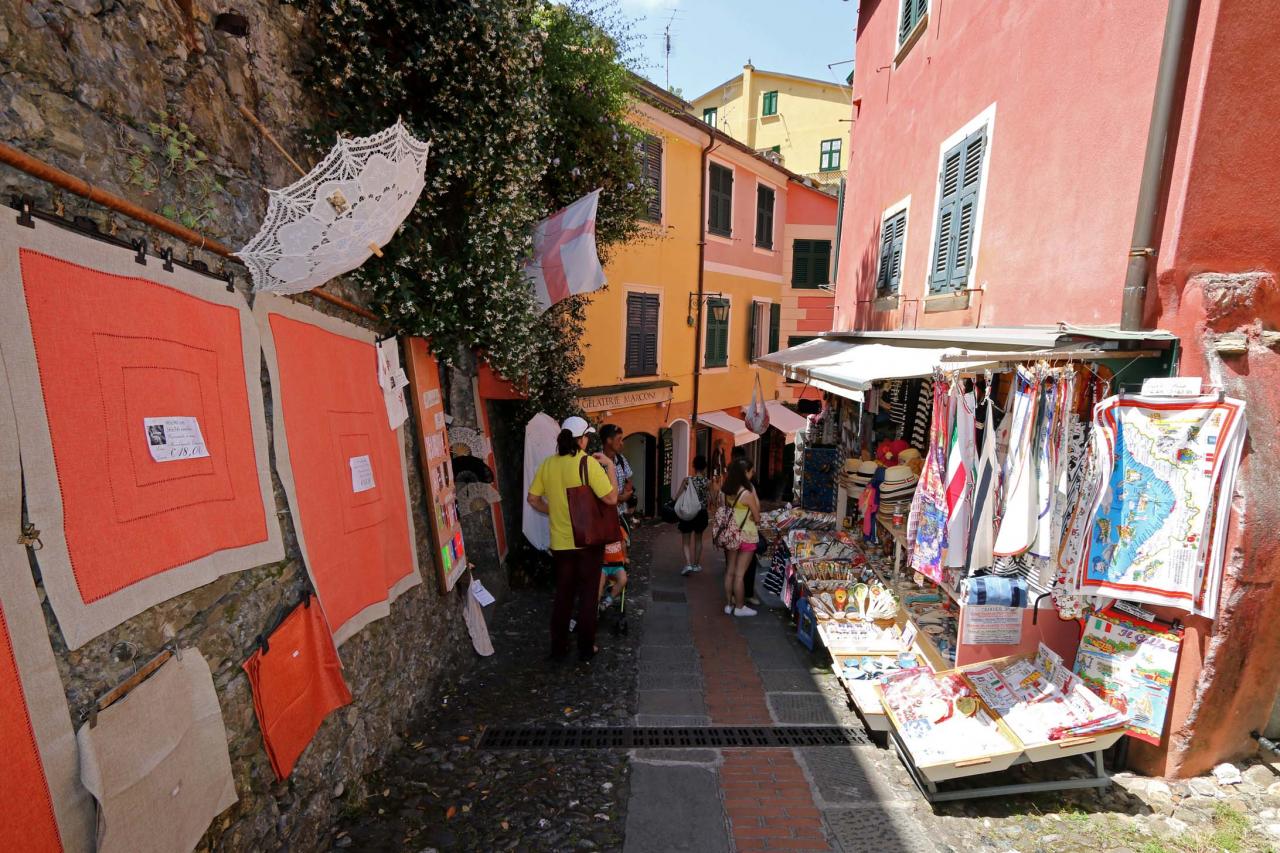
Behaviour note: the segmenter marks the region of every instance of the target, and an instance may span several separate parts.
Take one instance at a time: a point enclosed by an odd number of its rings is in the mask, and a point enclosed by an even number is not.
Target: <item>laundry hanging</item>
[[[42,530],[42,548],[36,555],[46,592],[71,650],[145,610],[232,572],[283,560],[284,552],[271,482],[260,376],[261,357],[257,330],[241,295],[227,292],[225,283],[176,266],[166,270],[157,258],[141,266],[131,252],[42,221],[27,229],[8,216],[0,218],[0,346],[4,346],[20,437],[29,518]]]
[[[353,697],[342,676],[342,668],[321,605],[308,594],[260,644],[243,666],[251,686],[255,711],[272,768],[278,780],[286,779],[324,720],[331,712],[351,703]]]

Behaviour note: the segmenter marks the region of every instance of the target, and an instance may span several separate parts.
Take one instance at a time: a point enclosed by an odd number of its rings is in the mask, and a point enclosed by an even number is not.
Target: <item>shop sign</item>
[[[672,400],[673,390],[670,386],[623,391],[606,394],[589,396],[581,398],[582,407],[587,413],[664,403]]]

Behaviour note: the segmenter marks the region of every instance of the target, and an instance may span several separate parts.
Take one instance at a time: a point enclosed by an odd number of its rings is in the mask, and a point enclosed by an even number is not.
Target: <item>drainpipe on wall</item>
[[[708,180],[707,172],[708,156],[716,144],[714,131],[709,136],[707,145],[702,148],[700,161],[699,230],[695,324],[695,344],[693,356],[693,378],[691,428],[691,437],[696,452],[697,440],[701,362],[702,336],[704,301],[704,272],[707,219],[706,199]]]
[[[1173,101],[1178,93],[1180,71],[1190,0],[1169,0],[1168,8],[1154,97],[1122,302],[1121,330],[1137,330],[1142,328],[1151,259],[1154,255],[1154,233],[1167,157],[1167,143],[1170,133]]]

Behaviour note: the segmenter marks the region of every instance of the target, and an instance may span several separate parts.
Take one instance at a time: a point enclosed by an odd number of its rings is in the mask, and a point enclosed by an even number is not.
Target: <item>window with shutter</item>
[[[646,135],[643,146],[643,177],[648,195],[646,217],[650,222],[660,223],[662,219],[662,164],[663,144],[661,138],[654,135]]]
[[[719,306],[729,307],[728,299],[708,298],[706,305],[706,314],[704,357],[704,366],[709,368],[728,366],[728,335],[729,323],[728,310],[723,321],[717,321],[713,309]]]
[[[919,24],[925,18],[929,5],[929,0],[900,0],[900,22],[897,41],[899,47],[903,46],[913,34]]]
[[[774,303],[769,306],[769,333],[767,354],[779,351],[780,333],[780,319],[781,305]]]
[[[981,186],[983,162],[987,139],[985,126],[945,153],[939,180],[938,226],[930,275],[930,291],[935,294],[965,289],[972,264],[978,200]]]
[[[792,286],[796,288],[808,288],[814,286],[811,281],[810,270],[811,240],[794,240],[792,256]]]
[[[755,245],[762,248],[773,249],[775,194],[774,189],[761,185],[757,185],[757,199]]]
[[[704,108],[703,113],[703,121],[708,124],[714,127],[717,123],[717,108]]]
[[[778,91],[770,91],[763,94],[762,112],[762,116],[773,116],[777,114],[777,107]]]
[[[727,237],[731,236],[732,228],[732,212],[733,170],[712,162],[709,167],[709,193],[708,230],[714,234]]]
[[[627,297],[627,319],[624,373],[629,377],[636,376],[657,375],[658,336],[660,313],[659,295],[655,294],[629,293]]]
[[[820,171],[837,171],[841,168],[842,139],[830,139],[820,142]]]
[[[879,266],[877,281],[877,297],[896,295],[900,289],[902,257],[903,253],[907,211],[902,210],[886,218],[882,225]]]
[[[810,242],[812,246],[811,255],[811,267],[810,271],[813,286],[818,287],[830,284],[831,240],[815,240]]]
[[[747,340],[747,355],[748,363],[754,362],[760,353],[760,345],[761,325],[759,321],[760,317],[760,309],[765,303],[752,301],[749,316],[749,326]]]

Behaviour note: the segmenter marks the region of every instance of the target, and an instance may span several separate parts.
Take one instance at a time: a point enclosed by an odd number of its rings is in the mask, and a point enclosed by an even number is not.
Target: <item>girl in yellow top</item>
[[[737,551],[726,552],[725,592],[727,601],[724,613],[738,616],[756,616],[756,611],[747,605],[744,588],[744,576],[757,548],[760,513],[759,501],[748,474],[749,466],[745,460],[737,460],[730,465],[721,488],[722,498],[734,513],[734,521],[742,530],[742,542]]]
[[[533,508],[550,516],[551,552],[556,574],[556,586],[551,623],[551,658],[564,658],[569,652],[569,624],[576,594],[577,600],[577,631],[580,659],[589,660],[595,653],[595,638],[598,609],[598,587],[603,559],[603,545],[576,549],[567,496],[568,489],[582,485],[580,468],[589,435],[595,431],[583,418],[575,416],[565,420],[557,440],[557,453],[542,462],[530,486],[528,501]],[[586,459],[587,484],[604,503],[615,506],[619,495],[614,484],[613,462],[601,453]]]

